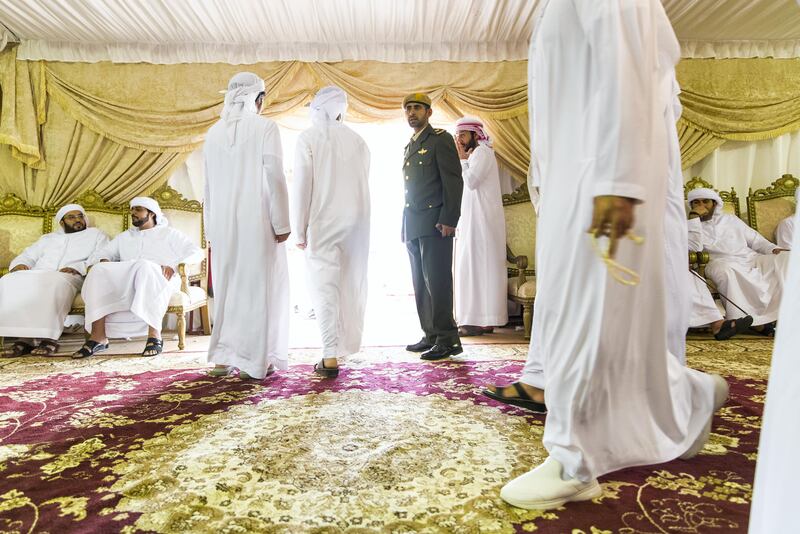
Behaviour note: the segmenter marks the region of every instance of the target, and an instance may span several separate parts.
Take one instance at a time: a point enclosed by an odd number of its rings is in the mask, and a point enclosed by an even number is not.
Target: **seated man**
[[[705,275],[725,298],[726,319],[740,319],[748,315],[735,306],[732,302],[749,311],[756,331],[769,336],[774,330],[773,322],[777,319],[778,310],[788,265],[789,254],[778,254],[785,250],[768,241],[738,218],[722,211],[722,201],[719,195],[711,189],[702,188],[690,191],[688,197],[690,207],[689,222],[689,248],[693,251],[707,251],[711,258],[705,270]]]
[[[794,232],[794,215],[792,215],[780,221],[775,232],[775,237],[777,245],[781,248],[788,250],[790,250]]]
[[[202,250],[179,231],[170,227],[157,202],[149,197],[136,197],[130,203],[131,220],[133,227],[117,236],[89,260],[93,265],[82,290],[85,305],[86,329],[92,334],[83,347],[73,354],[73,358],[83,358],[108,349],[108,337],[130,337],[142,335],[146,332],[148,336],[142,356],[154,356],[162,352],[161,325],[171,297],[180,287],[180,277],[175,275],[179,263],[197,263],[203,259]]]
[[[5,356],[19,356],[31,353],[35,355],[51,355],[59,349],[58,340],[62,334],[65,319],[82,284],[87,268],[87,259],[108,241],[107,235],[95,228],[88,228],[88,222],[84,209],[75,203],[61,207],[54,219],[55,231],[44,235],[10,263],[10,273],[0,279],[0,337],[19,337]],[[41,340],[34,349],[35,339]]]

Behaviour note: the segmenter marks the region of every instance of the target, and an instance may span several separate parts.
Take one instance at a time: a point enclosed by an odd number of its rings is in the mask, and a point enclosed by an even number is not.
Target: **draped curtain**
[[[161,65],[147,64],[75,63],[16,60],[16,46],[0,52],[0,193],[13,193],[33,205],[54,206],[70,201],[86,189],[94,189],[112,202],[122,202],[160,186],[189,153],[201,146],[206,131],[218,118],[224,96],[219,92],[234,73],[245,68],[264,77],[268,89],[265,116],[278,116],[304,105],[322,85],[340,85],[350,96],[349,118],[365,121],[400,117],[402,97],[413,91],[426,91],[439,109],[453,119],[465,113],[482,117],[493,136],[499,160],[521,181],[527,173],[529,158],[526,61],[484,63],[440,62],[394,64],[371,61],[349,61],[333,63],[267,62],[244,67],[218,63]],[[677,67],[684,109],[679,128],[684,168],[695,163],[727,141],[767,139],[800,129],[800,59],[738,59],[734,60],[685,60]]]

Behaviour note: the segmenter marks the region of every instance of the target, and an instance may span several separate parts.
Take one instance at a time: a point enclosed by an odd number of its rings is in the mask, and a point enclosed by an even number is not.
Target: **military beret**
[[[431,100],[429,96],[423,93],[413,93],[408,95],[403,99],[403,103],[402,107],[405,108],[410,103],[417,103],[425,105],[431,108]]]

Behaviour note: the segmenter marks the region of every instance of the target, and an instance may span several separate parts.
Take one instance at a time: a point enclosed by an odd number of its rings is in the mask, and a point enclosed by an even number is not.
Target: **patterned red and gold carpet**
[[[746,532],[759,431],[771,346],[769,341],[747,339],[739,342],[689,341],[689,364],[727,376],[732,397],[715,419],[711,442],[697,459],[617,472],[601,480],[605,492],[600,499],[548,512],[527,512],[506,506],[497,495],[504,482],[538,464],[546,455],[541,443],[544,418],[490,401],[479,394],[483,385],[516,379],[526,352],[524,345],[474,345],[457,361],[421,364],[399,348],[370,349],[353,359],[337,380],[321,380],[310,375],[313,350],[292,354],[293,361],[305,362],[259,382],[205,376],[202,354],[172,353],[149,359],[120,355],[77,361],[60,358],[0,359],[0,531],[18,533],[118,532],[197,533],[324,532],[437,532],[650,533]]]

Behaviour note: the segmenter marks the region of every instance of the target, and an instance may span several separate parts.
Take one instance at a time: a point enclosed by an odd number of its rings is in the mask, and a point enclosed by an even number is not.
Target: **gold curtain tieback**
[[[611,276],[618,282],[624,285],[631,286],[635,286],[639,284],[641,279],[639,274],[633,270],[620,264],[610,257],[609,248],[602,250],[594,233],[590,233],[592,247],[606,266]],[[640,245],[645,242],[643,237],[635,235],[632,231],[628,231],[624,237],[630,239],[635,244]]]

